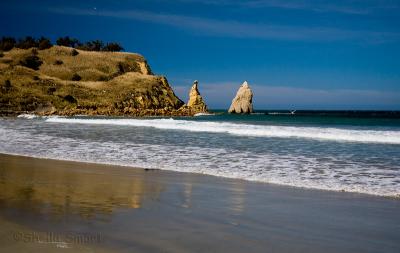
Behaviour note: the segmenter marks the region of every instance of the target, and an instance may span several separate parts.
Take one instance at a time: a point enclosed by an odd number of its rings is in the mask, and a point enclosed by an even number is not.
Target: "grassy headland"
[[[51,114],[64,115],[86,114],[91,115],[130,115],[134,116],[155,115],[189,115],[193,114],[174,93],[165,77],[153,75],[149,66],[143,56],[134,53],[118,52],[89,51],[63,46],[52,46],[46,49],[28,48],[29,49],[14,48],[0,54],[0,114],[15,114],[25,112],[31,112],[47,115]]]

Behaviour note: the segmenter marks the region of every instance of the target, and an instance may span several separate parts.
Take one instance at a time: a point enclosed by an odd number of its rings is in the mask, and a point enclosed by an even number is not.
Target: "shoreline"
[[[396,200],[368,195],[306,189],[195,174],[160,170],[128,169],[117,166],[4,155],[0,155],[0,225],[4,228],[0,242],[0,248],[12,252],[23,252],[30,251],[51,252],[61,247],[72,252],[203,252],[211,250],[215,252],[291,252],[397,252],[400,248],[400,221],[398,217],[400,202]],[[81,235],[100,237],[102,241],[81,243],[67,240],[67,236],[77,237]],[[49,235],[60,235],[55,242],[39,242],[34,238]],[[34,235],[31,241],[16,240],[15,235]]]
[[[150,171],[159,171],[173,173],[182,174],[190,174],[198,176],[202,176],[211,177],[222,179],[243,181],[245,182],[259,184],[264,184],[272,186],[283,187],[308,191],[335,192],[335,193],[360,195],[390,199],[396,200],[400,201],[400,195],[392,196],[366,193],[354,191],[336,190],[332,190],[309,187],[296,186],[292,185],[282,184],[270,182],[266,182],[257,180],[253,180],[242,178],[231,177],[219,175],[215,175],[203,173],[176,171],[178,170],[171,170],[156,168],[149,168],[135,167],[131,165],[116,164],[110,163],[104,163],[88,161],[80,161],[76,160],[60,159],[41,157],[10,153],[1,153],[0,151],[0,156],[10,156],[27,158],[38,159],[45,161],[47,160],[51,162],[52,161],[68,162],[80,164],[96,165],[107,166],[113,166],[117,167],[137,170]]]
[[[89,116],[119,117],[135,117],[139,118],[154,117],[194,117],[196,111],[188,107],[180,107],[182,108],[172,110],[158,109],[151,109],[137,110],[126,112],[111,112],[107,110],[85,110],[77,109],[52,112],[25,111],[0,111],[0,117],[16,117],[22,114],[28,114],[38,116],[57,116],[70,117],[82,115]]]

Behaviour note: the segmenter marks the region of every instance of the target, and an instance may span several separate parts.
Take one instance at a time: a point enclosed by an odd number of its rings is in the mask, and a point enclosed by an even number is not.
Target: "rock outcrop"
[[[208,112],[207,106],[204,101],[198,90],[198,82],[199,81],[195,80],[189,94],[189,100],[187,104],[188,107],[192,109],[194,113],[197,113]]]
[[[15,48],[4,53],[0,60],[0,115],[10,115],[22,113],[33,113],[47,115],[75,115],[79,114],[94,115],[167,116],[189,116],[194,114],[196,110],[205,110],[202,98],[194,98],[192,103],[195,110],[180,110],[184,104],[176,95],[165,77],[154,75],[144,57],[138,54],[117,52],[97,52],[80,50],[59,46],[54,46],[48,49],[43,50],[19,49]],[[32,59],[34,55],[41,64],[34,67],[22,64],[27,58]],[[80,80],[74,80],[74,75],[80,76]],[[76,55],[71,54],[72,50],[78,51]]]
[[[253,107],[252,102],[253,94],[246,80],[240,87],[234,99],[233,100],[228,112],[231,113],[252,113],[253,111]]]

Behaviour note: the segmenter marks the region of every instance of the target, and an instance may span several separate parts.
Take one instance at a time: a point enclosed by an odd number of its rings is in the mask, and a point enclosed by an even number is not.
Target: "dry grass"
[[[142,72],[144,70],[139,66],[145,62],[145,60],[140,54],[117,52],[96,52],[77,50],[79,54],[75,56],[72,56],[72,48],[60,46],[53,46],[52,48],[44,50],[38,50],[38,56],[43,62],[39,71],[42,74],[49,76],[56,77],[62,80],[71,80],[73,74],[77,73],[81,76],[83,81],[94,81],[110,79],[119,73],[120,73],[119,64],[123,64],[129,66],[131,71]],[[13,64],[17,65],[21,59],[31,54],[30,50],[26,50],[14,48],[14,49],[6,53],[3,59],[13,59]],[[63,64],[59,65],[54,64],[57,60],[63,62]]]
[[[78,50],[79,54],[75,56],[71,55],[72,48],[56,46],[46,50],[38,50],[37,56],[44,62],[37,71],[18,65],[21,60],[32,54],[31,50],[14,49],[4,54],[0,61],[0,89],[8,79],[11,83],[12,88],[0,90],[0,111],[8,110],[31,111],[41,106],[52,105],[58,110],[66,110],[76,108],[87,110],[96,110],[100,108],[106,110],[125,111],[130,108],[148,108],[152,109],[163,108],[179,108],[183,103],[175,95],[165,79],[159,76],[147,75],[149,69],[144,58],[138,54],[110,52],[90,52]],[[82,81],[70,81],[75,73],[82,77]],[[69,102],[67,96],[72,96],[78,103]],[[56,61],[62,61],[62,64],[55,64]]]

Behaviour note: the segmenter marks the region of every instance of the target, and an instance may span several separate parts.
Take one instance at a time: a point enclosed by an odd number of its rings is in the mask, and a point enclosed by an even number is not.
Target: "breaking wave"
[[[48,122],[76,124],[111,125],[143,127],[150,127],[167,130],[179,130],[197,132],[222,133],[243,136],[265,137],[288,138],[301,138],[334,141],[361,142],[392,144],[400,144],[400,131],[351,129],[346,129],[327,127],[312,127],[290,126],[262,125],[258,125],[234,123],[222,122],[200,121],[181,120],[169,119],[84,119],[56,117],[51,117],[44,120]]]

